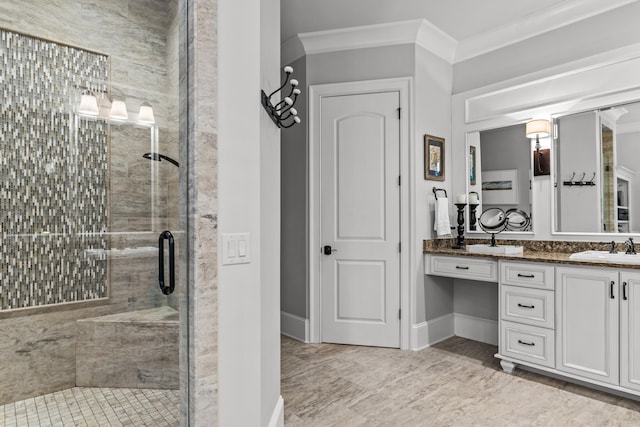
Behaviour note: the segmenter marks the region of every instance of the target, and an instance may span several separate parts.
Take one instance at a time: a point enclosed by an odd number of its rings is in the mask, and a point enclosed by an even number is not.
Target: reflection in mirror
[[[640,206],[633,196],[633,189],[637,188],[640,175],[640,103],[634,103],[568,115],[555,118],[556,136],[554,143],[556,156],[555,179],[555,231],[560,232],[608,233],[635,233],[640,231]]]
[[[479,132],[479,137],[468,138],[469,169],[467,173],[468,193],[478,192],[477,216],[481,217],[488,209],[496,208],[505,212],[511,210],[519,212],[519,216],[527,221],[517,221],[527,226],[506,229],[509,231],[531,231],[531,224],[532,200],[530,187],[531,173],[531,142],[526,136],[525,123],[511,126]],[[473,231],[471,224],[468,231]]]

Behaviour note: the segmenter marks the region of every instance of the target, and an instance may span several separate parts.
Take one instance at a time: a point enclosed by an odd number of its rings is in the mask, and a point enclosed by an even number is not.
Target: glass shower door
[[[178,256],[184,241],[183,223],[185,202],[181,181],[186,167],[179,158],[180,105],[180,68],[178,64],[185,18],[179,0],[100,2],[84,0],[50,3],[30,0],[0,5],[4,29],[0,27],[0,359],[0,424],[18,424],[48,414],[41,424],[64,425],[86,424],[179,425],[181,375],[188,370],[180,364],[180,320],[184,318],[186,256]]]

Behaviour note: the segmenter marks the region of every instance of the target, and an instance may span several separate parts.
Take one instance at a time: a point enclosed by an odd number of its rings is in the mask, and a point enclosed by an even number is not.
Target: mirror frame
[[[579,103],[573,108],[550,114],[550,119],[552,123],[552,135],[553,139],[551,153],[551,183],[552,181],[550,202],[551,210],[551,235],[556,236],[573,237],[584,236],[589,237],[612,238],[616,236],[625,238],[638,236],[639,233],[629,232],[620,233],[618,232],[565,232],[557,230],[556,211],[556,190],[558,182],[561,178],[557,176],[555,147],[556,121],[559,118],[582,113],[598,111],[599,110],[622,106],[634,103],[640,103],[640,94],[636,91],[631,90],[625,94],[624,93],[619,96],[602,96],[593,98],[586,102]]]

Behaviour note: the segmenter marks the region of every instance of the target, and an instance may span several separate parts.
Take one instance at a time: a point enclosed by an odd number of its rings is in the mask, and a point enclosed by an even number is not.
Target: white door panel
[[[557,359],[556,366],[558,370],[617,385],[619,381],[618,345],[619,337],[618,273],[614,270],[600,270],[571,267],[557,267],[556,272],[556,315]]]
[[[336,163],[335,191],[337,195],[336,216],[336,240],[372,240],[385,241],[385,149],[384,128],[385,117],[381,115],[363,114],[341,118],[336,123],[336,151],[333,155]],[[367,165],[367,170],[356,171],[357,165]]]
[[[321,230],[322,243],[336,250],[329,255],[321,255],[322,340],[328,342],[395,347],[399,347],[400,267],[399,245],[400,241],[399,136],[399,123],[397,111],[399,104],[399,91],[322,98],[321,109]]]
[[[344,261],[336,260],[337,273],[335,294],[337,298],[335,307],[336,317],[335,321],[340,322],[346,321],[385,322],[386,318],[385,305],[385,261]]]
[[[622,287],[620,336],[621,344],[621,372],[620,385],[629,388],[640,391],[640,348],[640,273],[634,272],[622,272],[621,277]]]

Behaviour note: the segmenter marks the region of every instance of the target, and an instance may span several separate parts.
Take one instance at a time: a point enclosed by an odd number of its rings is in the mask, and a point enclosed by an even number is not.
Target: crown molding
[[[619,124],[616,127],[616,133],[619,134],[623,134],[640,132],[640,122],[635,122],[631,123]]]
[[[453,62],[457,44],[457,41],[429,22],[423,19],[414,20],[322,31],[302,33],[287,40],[281,45],[282,63],[289,63],[305,55],[317,54],[330,52],[406,44],[416,44],[431,52],[449,63]]]
[[[460,62],[542,34],[606,12],[637,1],[638,0],[610,0],[606,1],[598,0],[568,0],[555,7],[542,10],[531,14],[524,18],[469,38],[461,40],[458,44],[453,62]]]

